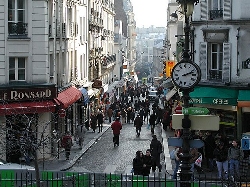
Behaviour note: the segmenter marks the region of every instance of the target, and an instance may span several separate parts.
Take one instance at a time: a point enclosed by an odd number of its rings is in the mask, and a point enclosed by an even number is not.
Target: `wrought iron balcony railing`
[[[218,18],[222,18],[223,16],[223,10],[210,10],[210,20],[217,19]]]
[[[209,70],[209,80],[214,80],[221,81],[222,79],[222,70]]]
[[[18,22],[20,23],[15,23],[9,22],[8,25],[8,31],[9,35],[16,36],[27,36],[28,34],[28,23]]]

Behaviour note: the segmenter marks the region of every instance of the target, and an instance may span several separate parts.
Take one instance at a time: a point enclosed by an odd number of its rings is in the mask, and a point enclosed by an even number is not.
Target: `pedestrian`
[[[204,139],[205,147],[205,156],[207,164],[206,164],[208,169],[209,169],[210,172],[212,172],[214,168],[214,157],[213,152],[216,147],[215,140],[210,131],[207,131],[206,134],[206,138]]]
[[[136,153],[136,156],[133,160],[133,165],[134,175],[143,175],[143,152],[138,150]]]
[[[150,171],[152,167],[153,163],[153,159],[151,155],[150,149],[148,149],[147,148],[146,153],[143,158],[143,168],[142,172],[143,176],[148,176],[150,173]]]
[[[69,131],[68,130],[64,136],[63,135],[62,142],[62,146],[65,150],[65,152],[66,160],[70,160],[69,159],[71,148],[73,145],[72,137],[71,136]]]
[[[244,157],[244,153],[243,152],[240,148],[238,140],[237,141],[236,139],[232,141],[232,145],[228,150],[229,169],[229,173],[231,177],[232,176],[237,179],[241,178],[240,177],[239,168],[240,161],[242,161]]]
[[[90,119],[91,127],[94,133],[95,133],[95,131],[97,127],[97,119],[96,115],[92,113],[90,117]]]
[[[113,136],[114,134],[113,138],[114,148],[116,145],[119,146],[119,138],[120,132],[122,128],[122,123],[121,125],[120,118],[118,117],[116,117],[116,120],[112,123],[111,127],[113,131]]]
[[[160,163],[160,156],[162,152],[162,145],[160,141],[158,140],[156,135],[151,136],[154,138],[151,141],[150,146],[151,154],[153,158],[153,162],[152,169],[154,173],[156,169],[156,165],[158,167],[159,171],[160,172],[161,172],[162,166]]]
[[[195,162],[199,157],[200,155],[197,149],[198,148],[191,148],[190,151],[190,158],[189,162],[191,166],[191,169],[190,169],[193,173],[194,171],[195,166]]]
[[[149,122],[151,129],[151,133],[154,134],[154,130],[155,126],[156,117],[155,113],[153,113],[150,115]]]
[[[82,125],[79,125],[77,126],[75,135],[78,139],[79,149],[82,149],[83,144],[85,135],[87,131],[86,127],[85,126],[81,124]]]
[[[175,157],[175,169],[173,173],[172,179],[177,179],[177,173],[179,168],[180,162],[180,158],[181,148],[180,147],[176,147],[175,150],[175,155],[174,153]]]
[[[99,130],[98,133],[102,132],[103,124],[104,120],[104,116],[102,110],[100,110],[97,115],[97,119],[98,127]]]
[[[107,116],[108,116],[109,123],[111,123],[112,119],[112,117],[113,111],[111,107],[110,106],[107,112]]]
[[[228,178],[228,151],[224,144],[224,142],[219,142],[217,145],[217,146],[213,152],[214,156],[216,160],[216,163],[218,171],[218,178],[222,180],[223,179],[227,180]]]
[[[139,114],[138,114],[134,121],[134,125],[136,128],[136,133],[138,137],[140,136],[141,128],[143,124],[143,121]]]

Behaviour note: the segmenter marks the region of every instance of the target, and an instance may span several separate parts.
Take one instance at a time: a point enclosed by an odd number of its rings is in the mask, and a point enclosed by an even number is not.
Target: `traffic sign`
[[[242,139],[241,140],[241,149],[244,150],[250,150],[250,139],[248,138],[244,138]]]
[[[182,108],[182,113],[185,115],[205,115],[209,113],[209,110],[206,108],[192,107],[188,107],[190,108]]]
[[[182,147],[183,143],[183,139],[181,138],[173,137],[169,137],[168,140],[168,146]],[[198,139],[193,139],[195,140],[189,140],[190,149],[191,148],[200,148],[204,146],[204,142],[202,140]]]
[[[191,121],[191,130],[209,130],[218,131],[219,129],[219,120],[220,122],[219,116],[213,115],[190,115],[189,118]],[[182,114],[173,114],[172,117],[172,128],[175,129],[183,129],[182,124],[182,120],[184,117],[184,115]]]

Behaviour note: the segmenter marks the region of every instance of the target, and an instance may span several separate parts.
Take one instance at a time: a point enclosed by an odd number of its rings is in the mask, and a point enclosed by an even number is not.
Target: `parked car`
[[[23,170],[21,169],[28,170],[35,170],[35,168],[31,166],[25,165],[14,163],[9,163],[1,159],[0,160],[0,170],[8,169],[17,170]]]

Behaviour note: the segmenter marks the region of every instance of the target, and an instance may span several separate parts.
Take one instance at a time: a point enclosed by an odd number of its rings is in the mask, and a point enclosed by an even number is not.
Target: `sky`
[[[136,27],[149,27],[152,25],[154,25],[156,27],[166,27],[167,23],[167,8],[168,0],[130,0],[134,9],[133,8],[134,15],[135,13]]]

